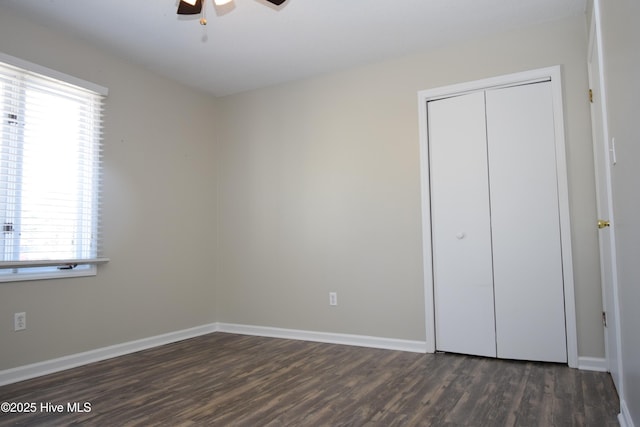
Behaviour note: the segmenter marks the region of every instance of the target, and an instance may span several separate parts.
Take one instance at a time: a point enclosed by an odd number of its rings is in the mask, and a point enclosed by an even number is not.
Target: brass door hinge
[[[589,89],[589,102],[592,103],[593,103],[593,93],[592,89]]]

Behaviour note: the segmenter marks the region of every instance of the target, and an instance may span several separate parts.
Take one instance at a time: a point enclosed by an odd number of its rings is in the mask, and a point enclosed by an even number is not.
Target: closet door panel
[[[497,354],[501,358],[562,362],[567,362],[566,346],[564,300],[554,133],[554,125],[551,86],[549,82],[486,91],[486,106],[494,277]]]
[[[443,351],[496,357],[493,297],[491,248],[484,98],[483,92],[467,95],[428,102],[428,115],[433,261],[436,338],[436,349]]]

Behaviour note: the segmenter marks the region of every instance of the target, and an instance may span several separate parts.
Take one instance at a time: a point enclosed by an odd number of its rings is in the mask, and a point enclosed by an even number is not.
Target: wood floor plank
[[[605,373],[579,371],[562,365],[492,359],[452,354],[424,354],[219,333],[214,333],[18,383],[0,387],[0,402],[24,402],[61,404],[90,402],[92,411],[80,413],[71,411],[56,413],[39,410],[33,413],[0,413],[0,426],[26,425],[31,426],[72,425],[97,426],[318,426],[616,426],[619,402],[610,376]]]

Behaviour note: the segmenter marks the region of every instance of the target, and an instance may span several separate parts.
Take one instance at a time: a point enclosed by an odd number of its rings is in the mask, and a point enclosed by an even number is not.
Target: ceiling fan
[[[203,10],[203,5],[205,0],[180,0],[177,11],[177,15],[189,15],[200,14]],[[216,6],[222,6],[229,3],[234,0],[213,0]],[[287,0],[265,0],[273,5],[280,6]],[[201,25],[206,25],[207,21],[204,17],[200,21]]]

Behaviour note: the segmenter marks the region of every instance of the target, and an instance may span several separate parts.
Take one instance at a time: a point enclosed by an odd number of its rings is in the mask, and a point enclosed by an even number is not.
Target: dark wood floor
[[[414,426],[617,426],[618,400],[609,374],[574,370],[562,365],[508,361],[449,354],[424,354],[216,333],[10,385],[0,388],[0,402],[37,403],[37,412],[19,415],[0,413],[0,426],[16,425],[149,426],[161,425],[182,426]],[[90,412],[67,412],[67,403],[90,403]],[[65,413],[48,413],[39,407],[47,402],[63,405]]]

